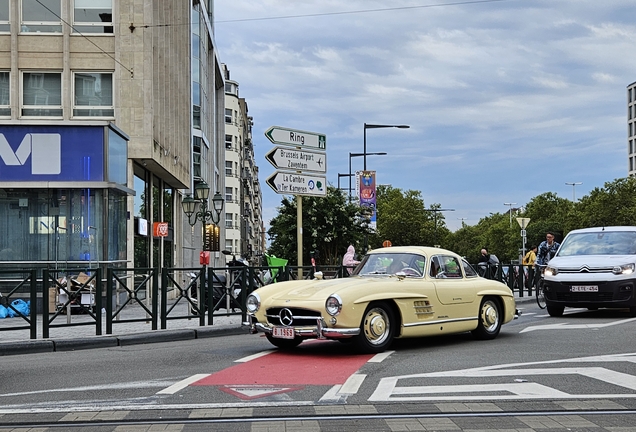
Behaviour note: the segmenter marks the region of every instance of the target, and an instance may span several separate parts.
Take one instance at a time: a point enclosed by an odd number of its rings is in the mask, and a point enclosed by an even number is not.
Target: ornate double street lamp
[[[221,194],[217,191],[212,199],[212,207],[213,211],[208,210],[208,200],[210,188],[206,182],[202,181],[195,185],[194,198],[192,198],[190,194],[186,194],[182,201],[182,207],[184,212],[188,218],[188,221],[191,226],[195,225],[197,221],[201,221],[202,225],[203,237],[202,236],[203,249],[208,251],[213,250],[212,238],[215,238],[218,243],[218,224],[224,204],[224,199]],[[219,245],[215,245],[214,250],[219,250]],[[212,222],[213,226],[207,224],[208,220]]]

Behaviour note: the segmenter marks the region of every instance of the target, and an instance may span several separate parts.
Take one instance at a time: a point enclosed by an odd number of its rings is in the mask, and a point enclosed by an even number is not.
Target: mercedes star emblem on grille
[[[293,315],[290,309],[286,308],[280,309],[279,316],[281,324],[288,326],[290,326],[293,322]]]

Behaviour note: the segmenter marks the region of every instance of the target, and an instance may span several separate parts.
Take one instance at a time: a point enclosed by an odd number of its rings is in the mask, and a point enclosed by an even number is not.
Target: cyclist
[[[536,258],[535,265],[545,267],[549,261],[556,253],[560,245],[558,242],[554,241],[555,237],[554,232],[546,232],[546,240],[541,243],[538,247],[538,250],[536,254]]]
[[[555,237],[554,233],[550,231],[546,233],[546,240],[541,243],[538,247],[535,264],[535,281],[534,286],[536,290],[537,300],[541,308],[545,308],[545,303],[542,286],[540,288],[543,271],[551,258],[555,255],[560,245],[559,243],[555,241]]]

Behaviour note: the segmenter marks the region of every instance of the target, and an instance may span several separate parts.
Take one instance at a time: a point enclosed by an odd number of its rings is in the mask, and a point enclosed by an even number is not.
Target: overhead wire
[[[38,3],[52,14],[58,18],[62,22],[68,26],[73,29],[73,31],[83,37],[103,53],[109,57],[121,66],[130,73],[132,78],[134,76],[133,69],[126,66],[110,54],[103,49],[82,33],[79,31],[71,24],[66,21],[52,10],[41,2],[40,0],[36,0],[37,4]]]
[[[215,21],[215,24],[240,22],[257,21],[274,20],[300,18],[341,15],[382,12],[402,10],[422,9],[427,8],[453,6],[476,4],[500,2],[511,1],[509,0],[468,0],[458,2],[411,6],[392,7],[386,8],[345,11],[292,15],[268,17],[245,18],[230,20],[221,20]]]

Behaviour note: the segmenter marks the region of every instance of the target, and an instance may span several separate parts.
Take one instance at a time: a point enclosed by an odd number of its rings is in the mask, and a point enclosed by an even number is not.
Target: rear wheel
[[[397,323],[395,319],[393,311],[387,303],[381,302],[369,304],[363,316],[360,326],[360,334],[354,337],[354,342],[357,349],[362,352],[369,353],[376,353],[383,352],[392,343],[394,336]]]
[[[474,337],[481,340],[488,340],[496,338],[500,331],[502,323],[502,311],[499,302],[494,298],[484,298],[481,303],[479,310],[478,321],[478,327],[472,331]]]
[[[538,305],[541,309],[545,309],[546,308],[546,304],[544,288],[543,280],[540,280],[535,292],[536,296],[536,300]]]
[[[303,340],[303,339],[299,337],[295,337],[294,339],[290,339],[274,338],[270,334],[266,334],[268,341],[273,345],[281,349],[285,350],[292,349],[298,346]]]
[[[557,306],[547,305],[547,310],[550,316],[555,317],[559,317],[563,316],[564,310],[564,306]]]

